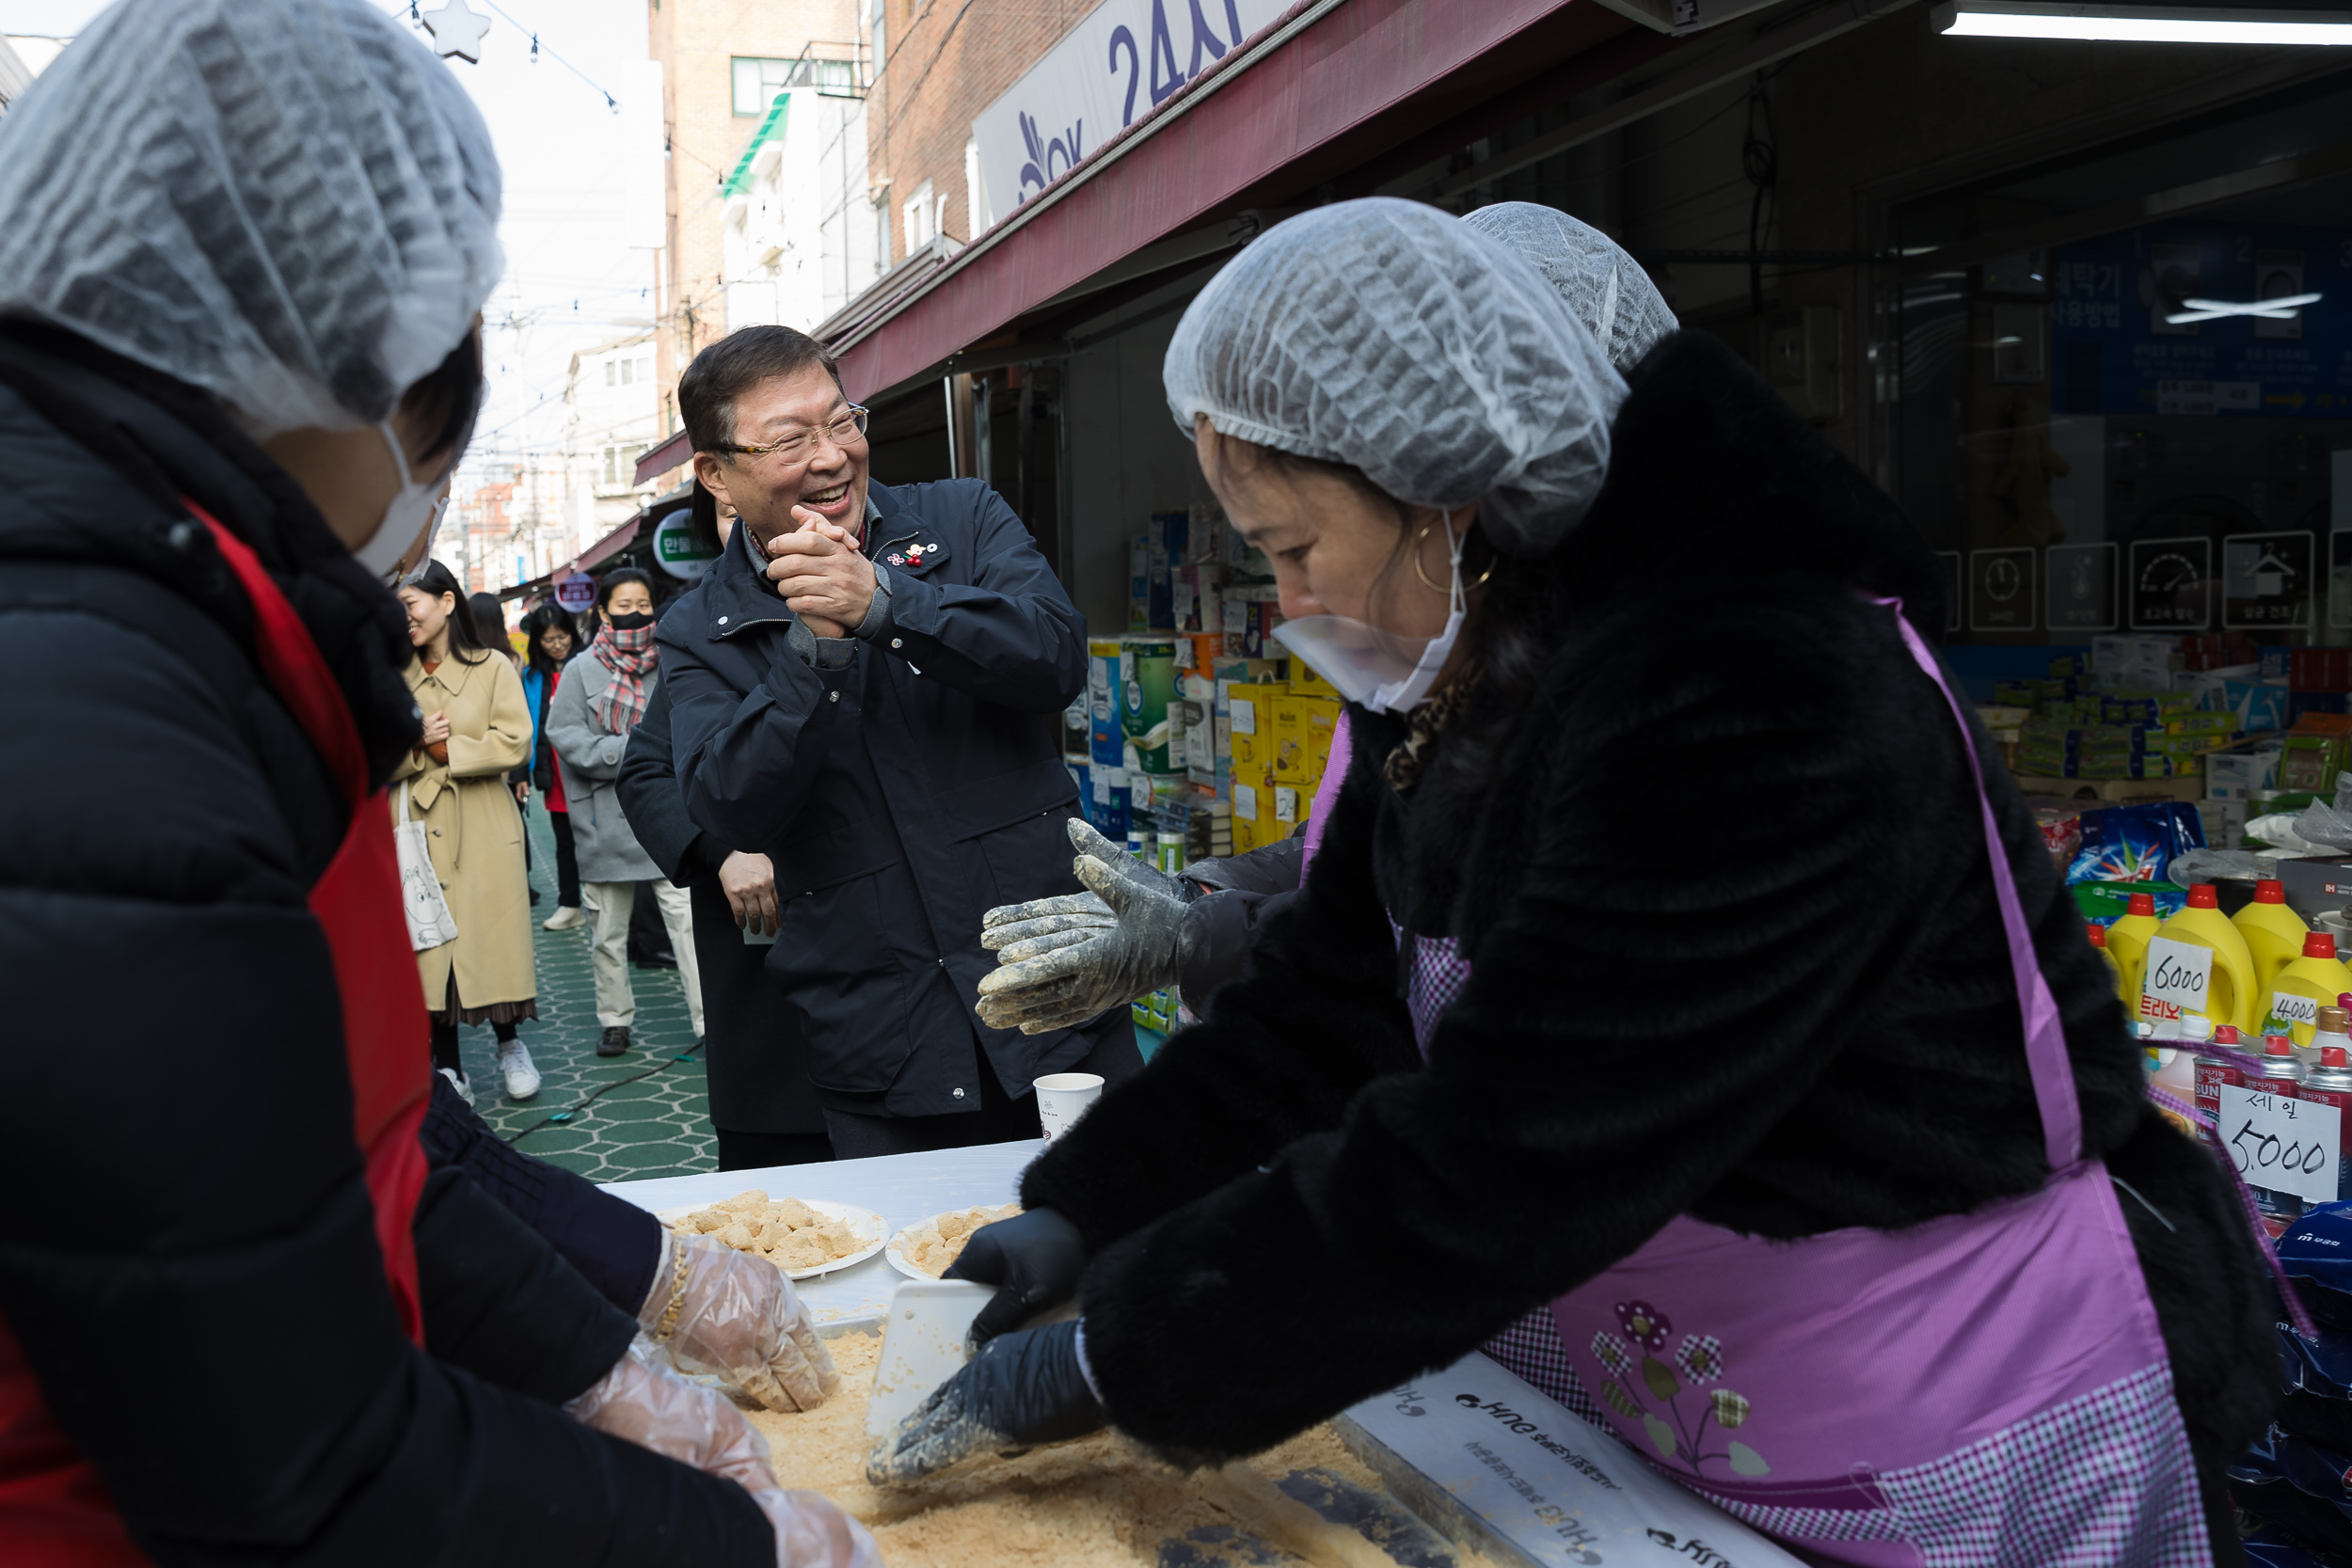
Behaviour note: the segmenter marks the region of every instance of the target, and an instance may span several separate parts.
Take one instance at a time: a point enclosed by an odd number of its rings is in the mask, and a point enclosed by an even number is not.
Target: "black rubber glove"
[[[976,1317],[967,1334],[967,1347],[975,1348],[1073,1298],[1086,1262],[1086,1248],[1077,1227],[1052,1208],[1040,1208],[983,1227],[973,1233],[957,1260],[946,1269],[943,1277],[970,1280],[1000,1287]]]
[[[1072,1321],[999,1336],[982,1347],[971,1362],[936,1390],[868,1455],[866,1472],[869,1484],[882,1486],[924,1477],[979,1452],[1020,1449],[1081,1436],[1105,1426],[1108,1417],[1085,1382],[1076,1349],[1079,1323]]]

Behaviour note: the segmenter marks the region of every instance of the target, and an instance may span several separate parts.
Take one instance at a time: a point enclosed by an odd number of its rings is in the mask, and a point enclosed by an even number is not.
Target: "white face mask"
[[[362,567],[392,587],[397,585],[400,565],[421,531],[426,534],[416,563],[419,570],[430,559],[433,540],[447,504],[445,483],[412,480],[405,451],[390,423],[377,425],[392,455],[403,485],[388,504],[382,518],[368,541],[353,553]]]
[[[1323,614],[1284,621],[1275,631],[1276,638],[1303,658],[1347,698],[1375,712],[1406,713],[1426,700],[1457,641],[1466,618],[1467,599],[1461,575],[1461,558],[1467,534],[1455,535],[1449,512],[1443,514],[1449,541],[1450,614],[1442,632],[1428,641],[1397,637],[1352,618]]]

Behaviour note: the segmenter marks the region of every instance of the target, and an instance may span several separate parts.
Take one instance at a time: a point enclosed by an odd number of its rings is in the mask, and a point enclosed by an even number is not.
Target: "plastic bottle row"
[[[2285,902],[2280,881],[2259,881],[2254,899],[2231,918],[2220,914],[2217,887],[2205,882],[2190,888],[2185,906],[2169,920],[2158,921],[2151,895],[2133,895],[2126,914],[2108,927],[2090,926],[2090,940],[2103,952],[2129,1016],[2164,1033],[2193,1013],[2253,1037],[2275,1032],[2290,1035],[2297,1048],[2312,1046],[2320,1010],[2352,990],[2352,970],[2340,959],[2331,934],[2312,931]]]

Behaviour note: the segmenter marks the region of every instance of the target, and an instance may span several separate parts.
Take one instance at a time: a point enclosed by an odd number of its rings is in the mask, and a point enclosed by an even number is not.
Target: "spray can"
[[[2297,1093],[2302,1100],[2334,1106],[2340,1113],[2340,1129],[2352,1126],[2352,1051],[2336,1044],[2320,1048],[2320,1064],[2308,1069]],[[2337,1182],[2339,1201],[2352,1195],[2352,1161],[2344,1160],[2340,1141]]]
[[[2282,1099],[2299,1099],[2306,1073],[2290,1036],[2279,1034],[2265,1037],[2262,1063],[2262,1076],[2249,1075],[2245,1088]],[[2248,1188],[2274,1238],[2303,1213],[2304,1204],[2297,1196],[2263,1187],[2249,1181]],[[2225,1126],[2217,1130],[2226,1142],[2228,1131]]]
[[[2289,1035],[2265,1036],[2259,1074],[2249,1072],[2243,1085],[2247,1089],[2287,1099],[2297,1098],[2305,1071]]]
[[[2243,1086],[2246,1082],[2246,1073],[2235,1060],[2214,1052],[2201,1051],[2194,1057],[2194,1083],[2195,1103],[2207,1118],[2218,1120],[2220,1091],[2221,1086]],[[2233,1026],[2225,1025],[2214,1031],[2212,1045],[2235,1051],[2241,1050],[2239,1033]],[[2211,1132],[2201,1126],[2200,1137],[2212,1142]]]
[[[2332,1006],[2321,1006],[2317,1010],[2313,1035],[2309,1047],[2298,1047],[2297,1053],[2308,1070],[2319,1065],[2323,1059],[2322,1053],[2328,1048],[2341,1048],[2352,1053],[2352,1033],[2347,1033],[2347,1025],[2352,1023],[2352,1013],[2340,1004]]]

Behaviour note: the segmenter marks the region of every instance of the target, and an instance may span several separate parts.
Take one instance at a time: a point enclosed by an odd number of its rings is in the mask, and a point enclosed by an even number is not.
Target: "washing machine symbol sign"
[[[2254,573],[2255,594],[2259,597],[2277,597],[2285,595],[2296,574],[2292,566],[2268,550],[2265,550],[2257,562]]]
[[[1971,552],[1971,626],[1976,630],[2029,630],[2036,623],[2038,603],[2036,564],[2038,552],[2030,547],[2003,547]]]
[[[2067,591],[2071,599],[2080,603],[2090,602],[2099,594],[2103,585],[2099,582],[2094,562],[2086,558],[2075,561],[2069,570]]]
[[[2230,536],[2224,540],[2224,626],[2230,627],[2259,628],[2306,625],[2317,551],[2315,535],[2306,532],[2280,532]]]

